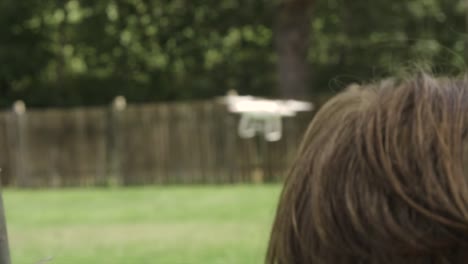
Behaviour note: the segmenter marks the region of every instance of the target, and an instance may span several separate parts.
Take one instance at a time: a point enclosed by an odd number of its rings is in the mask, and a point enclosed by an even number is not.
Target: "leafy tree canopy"
[[[277,54],[274,46],[275,22],[280,1],[252,0],[207,0],[201,1],[171,0],[1,0],[0,5],[0,106],[7,107],[16,99],[24,99],[28,105],[39,107],[108,104],[115,95],[124,95],[133,102],[208,98],[224,94],[228,89],[235,89],[244,94],[271,96],[277,95]],[[307,58],[312,78],[310,95],[331,93],[350,82],[360,82],[399,72],[416,62],[423,61],[433,65],[436,72],[451,73],[464,70],[466,49],[465,7],[462,1],[430,0],[375,0],[371,1],[315,0],[310,22],[310,44]]]

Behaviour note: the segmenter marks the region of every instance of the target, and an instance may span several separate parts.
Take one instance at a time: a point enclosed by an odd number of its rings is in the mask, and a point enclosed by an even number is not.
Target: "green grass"
[[[28,190],[7,190],[3,193],[6,210],[12,260],[14,264],[35,264],[40,260],[52,257],[51,264],[88,264],[92,263],[105,264],[190,264],[194,263],[213,264],[237,264],[262,263],[280,189],[279,186],[259,186],[157,187],[105,189],[75,189],[34,191]]]

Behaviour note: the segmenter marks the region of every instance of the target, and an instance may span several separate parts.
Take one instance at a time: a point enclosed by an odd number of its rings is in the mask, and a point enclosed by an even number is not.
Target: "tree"
[[[449,1],[439,0],[372,0],[355,0],[351,1],[335,0],[209,0],[201,1],[179,0],[0,0],[0,107],[9,107],[14,100],[23,99],[31,107],[90,105],[108,104],[116,95],[124,95],[131,102],[206,99],[225,94],[228,89],[236,89],[239,93],[263,96],[281,95],[286,98],[308,98],[320,93],[328,95],[351,82],[361,82],[390,75],[415,61],[424,60],[437,67],[442,74],[464,68],[464,53],[468,48],[466,40],[466,10],[463,4],[466,0]]]
[[[5,106],[10,104],[11,102],[24,96],[28,93],[29,87],[33,86],[40,76],[40,70],[47,65],[50,55],[47,49],[45,31],[44,31],[40,20],[34,20],[34,14],[40,10],[41,6],[38,1],[26,1],[2,0],[0,3],[0,106]]]
[[[281,97],[302,99],[309,96],[310,78],[310,72],[309,65],[307,58],[309,48],[309,44],[311,17],[314,0],[283,0],[280,4],[277,16],[275,37],[278,60],[277,64],[278,72],[278,84]]]

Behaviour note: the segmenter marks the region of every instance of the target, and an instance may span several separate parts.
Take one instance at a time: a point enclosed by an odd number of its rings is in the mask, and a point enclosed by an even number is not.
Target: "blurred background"
[[[351,83],[360,83],[402,74],[419,64],[437,74],[459,74],[465,71],[468,58],[468,0],[353,0],[209,0],[199,1],[177,0],[0,0],[0,137],[2,180],[11,252],[14,263],[34,263],[41,261],[72,264],[91,263],[262,263],[269,232],[282,182],[293,159],[302,135],[314,112],[306,111],[282,119],[282,138],[269,142],[261,134],[248,138],[239,137],[238,130],[241,115],[230,112],[224,96],[228,93],[276,99],[295,99],[314,103],[316,107]]]

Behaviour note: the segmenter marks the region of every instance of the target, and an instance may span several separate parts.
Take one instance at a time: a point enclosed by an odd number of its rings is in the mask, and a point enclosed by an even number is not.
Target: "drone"
[[[310,111],[314,110],[314,105],[310,102],[294,100],[285,100],[269,99],[251,96],[239,96],[236,91],[231,90],[223,99],[229,111],[241,115],[241,117],[238,128],[238,133],[241,138],[252,138],[259,133],[263,133],[266,140],[272,142],[280,140],[282,137],[282,118],[287,117],[292,117],[296,116],[297,112]]]

